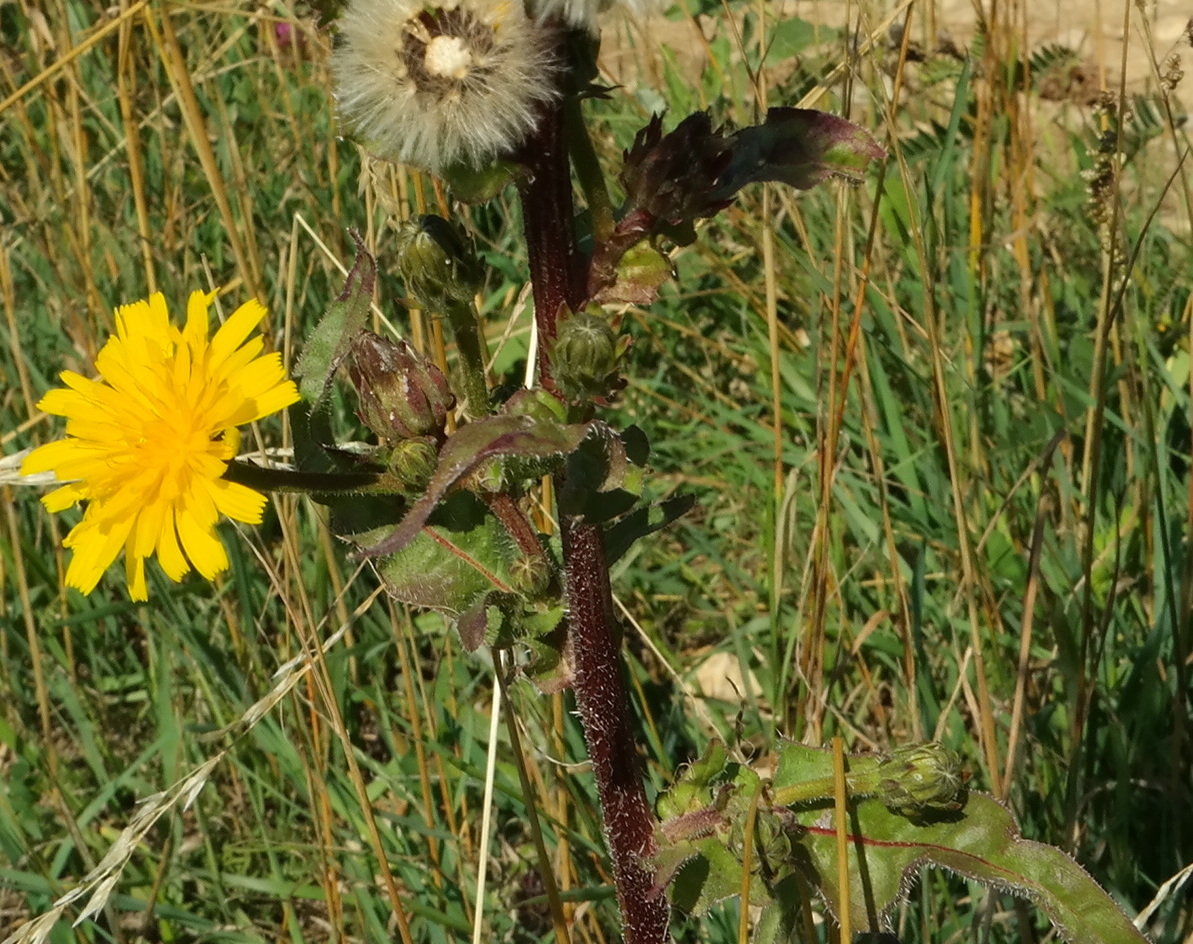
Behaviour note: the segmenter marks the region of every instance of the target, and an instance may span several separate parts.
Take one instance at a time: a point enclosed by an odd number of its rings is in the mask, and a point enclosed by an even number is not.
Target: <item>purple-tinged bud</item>
[[[442,438],[448,412],[454,406],[455,398],[443,373],[426,357],[404,340],[391,340],[364,330],[352,340],[348,373],[358,393],[359,416],[368,427],[384,440],[392,442],[422,437]]]
[[[622,179],[627,195],[627,206],[622,228],[633,218],[633,225],[652,230],[656,221],[672,225],[690,224],[696,219],[711,216],[729,204],[732,200],[710,196],[733,157],[732,142],[721,132],[713,128],[708,113],[696,113],[687,117],[670,133],[663,135],[661,118],[655,115],[649,124],[638,133],[632,146],[626,153]]]

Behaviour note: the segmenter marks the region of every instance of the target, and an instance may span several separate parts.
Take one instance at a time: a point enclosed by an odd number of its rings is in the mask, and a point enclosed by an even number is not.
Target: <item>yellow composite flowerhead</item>
[[[300,399],[295,384],[287,378],[279,353],[262,355],[263,338],[250,336],[266,311],[256,300],[242,304],[210,338],[208,309],[216,293],[193,292],[188,302],[186,326],[172,326],[163,294],[116,309],[116,336],[109,339],[95,360],[98,382],[66,370],[60,376],[67,389],[50,390],[37,406],[44,411],[66,417],[66,438],[36,448],[22,463],[23,474],[51,471],[66,484],[41,498],[50,511],[58,512],[86,500],[84,516],[63,542],[73,551],[65,582],[87,595],[124,548],[127,579],[132,600],[147,600],[144,560],[156,553],[167,576],[178,582],[192,567],[209,580],[228,567],[228,556],[214,529],[220,515],[251,524],[260,523],[267,499],[259,492],[221,477],[240,446],[237,427],[281,410]]]

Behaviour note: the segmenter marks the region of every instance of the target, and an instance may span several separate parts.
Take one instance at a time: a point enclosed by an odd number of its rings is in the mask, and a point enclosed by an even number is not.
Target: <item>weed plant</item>
[[[938,45],[929,12],[860,8],[847,31],[778,15],[778,7],[733,2],[673,8],[664,38],[628,17],[606,30],[605,57],[635,66],[605,79],[626,86],[593,106],[598,151],[616,158],[658,105],[746,126],[772,104],[806,101],[873,129],[890,156],[863,188],[749,190],[673,259],[680,276],[649,309],[628,307],[630,384],[615,405],[620,420],[652,431],[652,498],[694,491],[695,510],[631,550],[613,574],[652,796],[716,733],[764,765],[782,736],[867,750],[936,738],[964,755],[973,783],[1010,803],[1028,836],[1065,847],[1133,914],[1157,944],[1189,941],[1193,925],[1185,881],[1193,854],[1189,661],[1193,606],[1189,237],[1193,214],[1179,78],[1145,31],[1130,30],[1129,52],[1157,63],[1154,81],[1124,97],[1111,67],[1102,97],[1044,98],[1045,81],[1072,64],[1069,51],[1034,49],[1016,27],[988,21],[959,48]],[[232,571],[219,584],[151,578],[152,606],[132,604],[118,575],[87,597],[62,589],[64,527],[11,474],[4,485],[0,610],[0,936],[35,916],[100,861],[140,803],[225,749],[192,806],[165,816],[144,835],[96,921],[56,928],[52,941],[390,941],[397,899],[416,941],[539,941],[553,936],[552,897],[580,942],[616,940],[617,915],[583,739],[568,697],[499,686],[488,650],[468,655],[440,617],[389,603],[370,570],[345,556],[318,505],[283,496],[263,527],[227,536]],[[426,175],[371,161],[336,129],[327,65],[330,36],[301,4],[0,3],[0,298],[3,304],[0,434],[7,455],[57,433],[35,404],[63,368],[87,371],[120,303],[160,290],[177,306],[196,285],[263,300],[287,364],[344,281],[355,227],[372,253],[386,255],[398,220],[429,210],[448,215],[448,195]],[[1020,903],[939,872],[927,873],[894,919],[902,942],[1046,940],[1048,923]],[[480,311],[495,373],[516,384],[529,349],[519,212],[511,195],[464,213],[487,267]],[[401,324],[418,347],[444,352],[440,325],[393,303],[401,287],[381,273],[377,325]],[[271,689],[277,669],[347,628],[268,714],[246,730],[235,722]],[[738,941],[736,901],[675,930],[682,941]],[[352,404],[338,403],[336,423],[352,428]]]

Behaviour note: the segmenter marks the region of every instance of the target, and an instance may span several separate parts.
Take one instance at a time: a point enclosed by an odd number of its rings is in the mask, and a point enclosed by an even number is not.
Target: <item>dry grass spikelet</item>
[[[666,0],[527,0],[532,14],[539,19],[557,17],[573,27],[587,30],[595,34],[599,31],[599,17],[615,5],[623,7],[633,15],[644,18],[662,12],[666,5]]]
[[[1176,52],[1172,52],[1165,59],[1160,68],[1160,79],[1159,84],[1163,94],[1171,94],[1184,77],[1184,72],[1182,67],[1180,55]]]
[[[314,666],[318,658],[314,651],[307,650],[280,667],[273,675],[273,686],[268,693],[248,708],[236,722],[224,730],[232,738],[229,743],[168,788],[144,799],[98,865],[91,869],[75,887],[59,897],[45,912],[13,929],[0,944],[46,944],[69,908],[81,904],[81,910],[73,922],[75,927],[97,914],[104,908],[136,851],[141,848],[153,826],[164,816],[176,808],[187,809],[193,804],[215,770],[236,743],[277,706]],[[379,595],[379,589],[366,599],[342,625],[318,647],[324,656],[342,640],[353,623]]]

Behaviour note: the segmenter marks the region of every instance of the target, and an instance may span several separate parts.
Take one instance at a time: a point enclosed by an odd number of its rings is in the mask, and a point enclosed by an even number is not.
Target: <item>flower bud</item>
[[[537,600],[551,585],[554,575],[546,555],[523,554],[511,562],[509,573],[513,590],[524,598]]]
[[[388,470],[402,486],[401,490],[406,494],[418,495],[423,491],[430,480],[436,468],[438,460],[438,449],[429,438],[416,438],[398,442],[391,451],[387,464]]]
[[[588,313],[580,313],[571,316],[561,323],[551,356],[552,373],[560,392],[570,400],[581,400],[610,393],[616,386],[619,354],[616,336],[605,319]]]
[[[470,302],[479,289],[483,279],[482,267],[461,233],[445,219],[432,215],[424,215],[407,220],[399,229],[397,241],[398,268],[409,294],[422,308],[444,314],[454,303]]]
[[[941,811],[960,808],[964,784],[961,758],[957,753],[935,742],[898,748],[878,768],[878,796],[889,809],[906,816],[917,816],[929,810]]]
[[[404,340],[394,341],[364,330],[352,340],[350,355],[349,374],[358,394],[360,419],[383,440],[394,441],[426,436],[441,438],[448,412],[454,404],[455,398],[443,373],[427,358]]]

